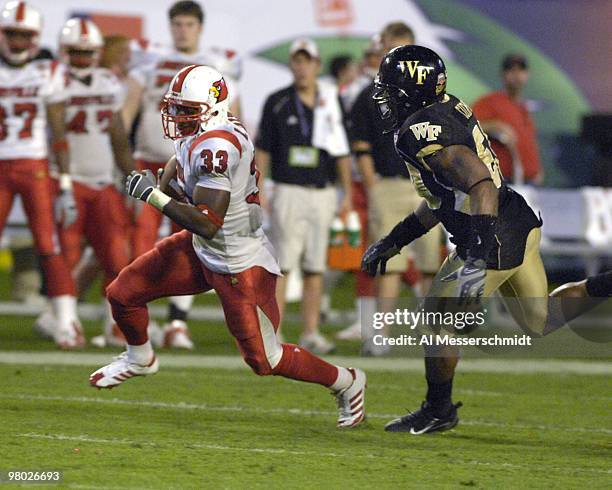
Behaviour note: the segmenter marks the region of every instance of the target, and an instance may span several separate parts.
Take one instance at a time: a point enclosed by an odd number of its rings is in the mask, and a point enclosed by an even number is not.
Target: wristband
[[[497,243],[496,230],[497,217],[490,215],[471,215],[471,233],[470,246],[468,252],[468,257],[475,259],[481,259],[486,261],[491,251]]]
[[[425,228],[414,212],[406,218],[395,226],[389,234],[388,236],[393,242],[395,246],[399,249],[425,234],[430,230]]]
[[[371,156],[371,150],[355,150],[354,153],[355,157],[358,158],[361,156]]]
[[[72,180],[70,175],[65,173],[63,173],[59,175],[59,187],[62,192],[72,191]]]
[[[173,199],[161,191],[157,188],[154,188],[148,197],[146,202],[151,205],[158,209],[159,211],[163,211],[163,208]]]
[[[69,145],[68,142],[66,138],[62,138],[62,139],[56,141],[52,143],[51,147],[54,152],[60,152],[65,151],[66,153],[69,149]]]

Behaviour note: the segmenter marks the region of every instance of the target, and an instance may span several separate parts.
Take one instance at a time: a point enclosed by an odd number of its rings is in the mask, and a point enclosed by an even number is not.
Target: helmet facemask
[[[2,44],[2,55],[11,63],[17,65],[23,64],[35,55],[38,43],[38,32],[32,30],[13,28],[6,28],[2,30],[3,41]]]
[[[87,48],[75,46],[64,46],[63,51],[71,72],[79,78],[84,78],[90,75],[95,67],[98,65],[100,54],[100,48]]]
[[[404,91],[396,87],[378,82],[375,85],[376,89],[373,94],[372,97],[376,104],[383,122],[383,133],[387,133],[392,132],[399,128],[407,116],[412,112],[410,104],[408,102],[408,98]]]
[[[212,107],[206,103],[192,102],[181,100],[166,96],[162,103],[161,112],[163,129],[166,137],[173,140],[184,138],[198,133],[201,129],[213,116]]]

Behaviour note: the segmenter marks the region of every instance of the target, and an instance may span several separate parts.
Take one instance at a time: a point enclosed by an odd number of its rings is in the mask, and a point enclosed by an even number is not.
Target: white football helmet
[[[66,63],[70,66],[71,70],[80,76],[87,76],[98,63],[104,43],[104,39],[99,29],[92,21],[82,18],[71,18],[65,24],[60,33],[59,43],[61,51]]]
[[[207,127],[225,122],[227,118],[229,109],[229,95],[226,83],[221,73],[211,67],[202,65],[189,65],[181,70],[175,75],[163,100],[161,111],[162,120],[165,136],[171,139],[178,139],[193,135],[201,131],[205,131]]]
[[[2,32],[2,41],[1,45],[2,55],[11,62],[16,64],[20,64],[25,62],[36,54],[38,50],[39,37],[42,30],[42,16],[39,11],[28,5],[23,1],[10,1],[4,7],[0,15],[0,29]]]

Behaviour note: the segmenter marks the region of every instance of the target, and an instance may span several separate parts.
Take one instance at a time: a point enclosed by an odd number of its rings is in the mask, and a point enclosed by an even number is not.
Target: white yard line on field
[[[257,407],[233,406],[224,405],[220,406],[181,402],[177,403],[142,400],[129,400],[114,398],[34,395],[19,393],[12,394],[8,393],[0,393],[0,399],[36,400],[45,401],[57,401],[90,404],[94,404],[159,408],[173,410],[192,410],[208,412],[234,412],[256,414],[273,414],[307,416],[318,416],[333,417],[337,415],[335,411],[313,410],[307,410],[295,408],[279,408],[269,409]],[[567,433],[579,433],[612,434],[612,430],[599,427],[565,427],[540,425],[515,424],[476,420],[461,421],[462,425],[492,427],[508,430],[516,429],[521,430],[540,430]],[[367,413],[368,418],[389,420],[400,416],[396,414]]]
[[[459,368],[462,372],[478,372],[512,374],[561,374],[612,375],[612,362],[589,362],[576,360],[516,359],[465,359],[460,361]],[[105,353],[48,352],[32,351],[0,351],[0,364],[50,365],[94,366],[107,364],[113,356]],[[371,371],[415,372],[423,372],[423,359],[351,357],[330,356],[325,359],[337,365],[348,365]],[[218,356],[161,354],[158,358],[162,367],[181,368],[249,369],[239,356]]]
[[[355,451],[344,453],[313,451],[300,451],[275,448],[239,447],[215,444],[195,443],[187,443],[183,440],[165,440],[166,443],[172,443],[173,447],[183,444],[187,447],[215,451],[245,452],[254,453],[294,455],[298,456],[340,458],[344,460],[363,459],[387,459],[389,455],[373,453],[359,453]],[[540,464],[534,465],[506,463],[498,463],[474,460],[465,460],[455,459],[454,463],[502,469],[514,469],[532,471],[536,469],[541,472],[542,469],[573,473],[611,474],[612,470],[603,470],[592,468],[562,467],[553,467]],[[16,435],[20,437],[35,439],[42,439],[103,444],[136,445],[159,448],[160,444],[149,442],[124,439],[108,439],[92,437],[85,435],[72,436],[63,434],[48,434],[27,433]],[[411,454],[410,459],[431,462],[429,457]]]

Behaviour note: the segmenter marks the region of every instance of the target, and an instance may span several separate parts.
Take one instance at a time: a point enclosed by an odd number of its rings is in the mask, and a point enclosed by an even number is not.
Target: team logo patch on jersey
[[[421,85],[423,84],[427,76],[434,68],[430,66],[419,66],[419,60],[413,61],[399,61],[401,71],[404,75],[409,74],[412,79],[416,78],[416,84]]]
[[[213,84],[209,91],[217,100],[218,103],[226,99],[228,95],[228,92],[226,84],[223,78],[213,83]]]
[[[410,126],[410,128],[418,142],[422,138],[427,140],[425,141],[433,141],[437,140],[438,135],[442,132],[441,126],[437,125],[431,125],[429,121],[417,123]]]

